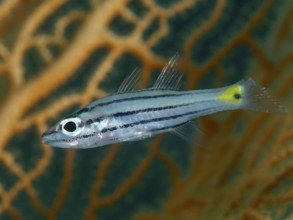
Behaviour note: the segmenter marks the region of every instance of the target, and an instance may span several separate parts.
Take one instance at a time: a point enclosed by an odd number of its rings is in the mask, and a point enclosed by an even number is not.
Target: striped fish
[[[265,89],[258,86],[252,79],[244,80],[232,85],[220,88],[189,91],[179,91],[182,75],[178,70],[178,55],[175,55],[163,69],[153,87],[153,88],[142,90],[134,90],[140,76],[139,71],[134,71],[121,85],[117,93],[113,95],[95,101],[66,117],[42,135],[43,143],[58,147],[69,148],[92,148],[120,142],[139,140],[147,138],[159,133],[166,132],[171,132],[187,140],[190,139],[185,133],[187,127],[193,126],[192,120],[201,116],[210,114],[221,111],[240,109],[246,109],[269,112],[283,112],[284,108],[276,100],[272,98]]]

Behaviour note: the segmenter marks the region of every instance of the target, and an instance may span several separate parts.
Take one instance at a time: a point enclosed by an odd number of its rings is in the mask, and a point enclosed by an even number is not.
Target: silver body
[[[136,84],[139,78],[137,71],[130,75],[122,84],[119,89],[117,94],[100,99],[93,102],[76,112],[66,117],[42,135],[43,142],[53,146],[69,148],[89,148],[101,146],[119,142],[139,140],[150,137],[156,134],[166,132],[172,132],[186,139],[183,128],[189,125],[193,119],[220,111],[236,109],[250,109],[262,111],[277,111],[282,110],[281,106],[275,100],[271,99],[265,89],[258,87],[252,79],[247,80],[243,80],[233,85],[216,89],[210,89],[190,91],[178,91],[180,84],[182,75],[176,71],[176,57],[173,57],[163,70],[152,89],[133,91]]]
[[[189,92],[183,92],[160,90],[145,90],[136,92],[114,95],[99,100],[86,107],[91,110],[82,113],[79,117],[84,121],[93,121],[85,129],[89,131],[86,135],[92,134],[83,142],[82,147],[86,148],[92,146],[100,146],[118,142],[137,140],[146,138],[162,132],[171,131],[191,120],[200,116],[210,114],[219,111],[231,109],[233,106],[215,100],[219,91],[209,90],[204,90]],[[75,139],[78,141],[83,139],[82,136]]]

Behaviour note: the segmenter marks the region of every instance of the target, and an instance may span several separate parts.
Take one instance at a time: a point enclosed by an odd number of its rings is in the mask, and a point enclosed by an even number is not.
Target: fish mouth
[[[42,139],[42,143],[45,144],[55,147],[65,148],[69,148],[70,147],[69,143],[63,140],[53,140],[49,138],[47,137],[49,136],[44,136]]]
[[[62,148],[66,147],[67,143],[63,140],[55,137],[59,136],[57,131],[52,129],[53,130],[49,130],[45,132],[41,135],[42,143],[45,144],[58,147],[64,147]]]
[[[47,144],[53,146],[53,147],[68,148],[76,148],[77,144],[78,146],[78,141],[74,140],[68,140],[60,138],[57,131],[55,130],[48,130],[41,135],[42,141],[43,144]]]

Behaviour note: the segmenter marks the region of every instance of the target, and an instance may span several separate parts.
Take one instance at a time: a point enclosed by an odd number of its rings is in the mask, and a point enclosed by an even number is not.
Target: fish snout
[[[46,131],[41,135],[43,145],[44,144],[45,144],[49,143],[52,139],[52,135],[56,134],[57,132],[54,126],[53,128],[51,128]]]

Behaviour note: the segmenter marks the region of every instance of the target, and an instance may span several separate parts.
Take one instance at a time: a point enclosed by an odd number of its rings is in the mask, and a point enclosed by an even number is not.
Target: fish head
[[[87,129],[85,124],[81,117],[75,116],[71,117],[69,117],[65,118],[49,129],[45,132],[43,133],[42,137],[42,141],[44,144],[48,144],[52,146],[64,148],[83,148],[82,144],[85,144],[81,141],[81,137],[86,135],[88,129]]]

